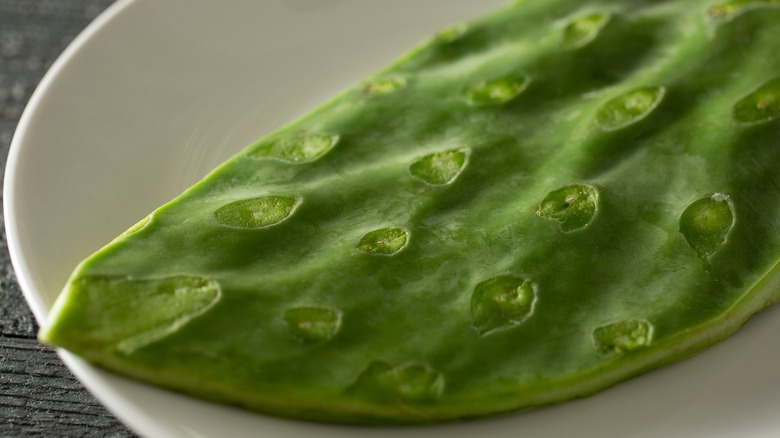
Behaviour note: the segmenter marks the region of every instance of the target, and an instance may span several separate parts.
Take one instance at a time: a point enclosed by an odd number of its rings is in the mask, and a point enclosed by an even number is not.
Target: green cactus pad
[[[780,9],[777,1],[528,0],[514,3],[490,15],[440,31],[386,69],[358,83],[290,125],[260,139],[191,188],[77,266],[40,334],[41,341],[67,349],[101,366],[164,387],[274,415],[321,421],[376,424],[441,422],[525,409],[582,397],[705,348],[733,333],[754,313],[780,299],[780,55]]]
[[[297,307],[289,309],[284,312],[284,319],[292,336],[298,340],[305,343],[323,342],[328,340],[336,334],[340,326],[341,314],[338,310],[321,307]]]
[[[680,231],[694,250],[704,259],[715,253],[726,241],[734,221],[734,213],[727,196],[720,194],[715,195],[698,200],[689,205],[683,212],[680,218]]]
[[[757,89],[738,101],[733,108],[733,116],[735,120],[744,123],[758,123],[770,121],[780,117],[780,75],[763,84]]]
[[[406,246],[408,239],[408,232],[400,228],[383,228],[366,233],[360,240],[357,246],[358,249],[368,254],[389,255],[395,254],[401,250]]]
[[[595,39],[599,32],[608,22],[610,18],[610,14],[597,12],[577,17],[570,21],[566,26],[564,31],[563,40],[564,44],[573,48],[579,47],[584,45]]]

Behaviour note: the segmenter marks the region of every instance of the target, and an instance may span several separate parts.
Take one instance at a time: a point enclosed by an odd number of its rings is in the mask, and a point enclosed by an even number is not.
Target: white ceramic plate
[[[209,170],[263,134],[297,117],[334,93],[384,65],[439,28],[499,7],[503,0],[120,0],[76,39],[39,85],[22,119],[12,145],[4,187],[5,218],[12,259],[23,290],[36,317],[43,321],[68,275],[77,262],[206,174]],[[87,388],[124,422],[145,436],[176,437],[306,436],[333,437],[563,437],[774,437],[780,435],[780,349],[776,348],[780,324],[780,305],[760,314],[731,339],[691,359],[625,383],[590,398],[539,411],[474,422],[422,428],[354,428],[281,420],[192,399],[122,378],[93,367],[64,351],[61,358]]]

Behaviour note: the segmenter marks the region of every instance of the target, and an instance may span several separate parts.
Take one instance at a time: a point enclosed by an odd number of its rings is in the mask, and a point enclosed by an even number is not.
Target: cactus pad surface
[[[114,371],[189,394],[276,415],[322,421],[360,423],[424,423],[469,418],[540,406],[584,396],[691,354],[732,334],[753,314],[780,297],[780,2],[769,0],[704,1],[530,0],[515,2],[485,17],[443,30],[388,67],[348,89],[301,118],[252,144],[191,188],[78,265],[41,332],[40,340],[69,350]]]

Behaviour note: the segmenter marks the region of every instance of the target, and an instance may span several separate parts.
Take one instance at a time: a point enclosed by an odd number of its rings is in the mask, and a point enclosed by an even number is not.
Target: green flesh
[[[276,415],[335,422],[410,423],[454,420],[534,407],[584,396],[713,344],[731,334],[755,312],[780,298],[780,75],[780,9],[777,1],[633,1],[527,0],[473,22],[446,29],[386,69],[256,143],[82,263],[73,274],[39,337],[117,372],[198,396]]]

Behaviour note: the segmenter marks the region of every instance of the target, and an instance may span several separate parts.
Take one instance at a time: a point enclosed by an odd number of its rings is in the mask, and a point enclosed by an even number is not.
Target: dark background
[[[122,437],[133,435],[77,382],[52,350],[38,344],[36,340],[37,325],[20,291],[9,258],[3,223],[0,245],[0,437],[32,436],[102,436]],[[101,12],[115,0],[0,0],[0,153],[3,176],[10,143],[22,112],[35,88],[49,67],[72,40]]]

